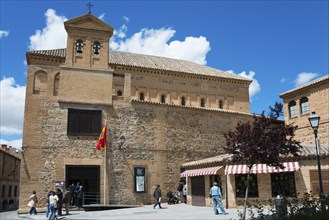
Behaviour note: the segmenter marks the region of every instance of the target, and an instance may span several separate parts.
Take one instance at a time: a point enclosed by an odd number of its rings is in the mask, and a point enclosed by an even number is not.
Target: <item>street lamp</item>
[[[321,117],[315,114],[317,113],[313,112],[312,111],[312,115],[308,119],[313,130],[315,135],[316,154],[317,158],[318,171],[319,181],[319,185],[320,191],[319,189],[319,194],[321,205],[322,211],[325,211],[325,206],[323,202],[323,193],[322,176],[321,172],[320,155],[320,150],[318,144],[318,138],[317,136],[319,124],[320,118]]]

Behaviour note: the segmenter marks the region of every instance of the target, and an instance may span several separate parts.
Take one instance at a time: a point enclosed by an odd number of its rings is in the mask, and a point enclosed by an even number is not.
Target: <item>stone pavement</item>
[[[241,212],[243,209],[227,209],[228,215],[214,215],[212,207],[201,207],[182,204],[171,205],[163,204],[163,209],[155,208],[154,210],[152,205],[147,205],[135,208],[114,209],[110,210],[96,211],[70,211],[71,214],[66,216],[62,216],[57,219],[65,220],[74,219],[79,220],[90,219],[94,220],[101,219],[107,220],[108,219],[120,220],[127,219],[150,219],[163,220],[161,219],[170,220],[183,219],[200,220],[225,219],[230,220],[228,219],[236,220],[240,219],[238,214],[238,210]],[[23,219],[31,219],[35,220],[42,219],[46,220],[45,213],[38,213],[38,215],[20,214],[18,216],[16,212],[11,212],[14,214],[10,217],[9,217],[0,213],[0,220]],[[248,215],[248,209],[247,212]]]

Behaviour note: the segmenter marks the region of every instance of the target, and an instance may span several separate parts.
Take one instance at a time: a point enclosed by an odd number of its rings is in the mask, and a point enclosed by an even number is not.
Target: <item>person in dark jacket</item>
[[[177,189],[180,203],[183,203],[184,202],[183,195],[183,191],[184,183],[181,181],[179,181],[178,188]]]
[[[78,192],[80,189],[80,183],[79,181],[75,187],[74,194],[75,205],[78,207],[78,201],[77,196]]]
[[[79,209],[79,211],[82,206],[82,203],[84,190],[82,185],[80,185],[80,188],[77,193],[77,206]]]
[[[76,187],[74,183],[72,182],[73,183],[69,186],[70,194],[71,192],[71,197],[70,206],[74,206],[75,204],[75,198],[74,200],[75,194],[75,189]]]
[[[161,198],[162,194],[161,192],[160,185],[157,185],[157,186],[154,192],[155,203],[153,208],[155,209],[156,206],[159,205],[159,208],[162,209],[161,204]]]
[[[67,188],[64,194],[63,201],[63,203],[65,206],[66,215],[69,215],[69,207],[71,200],[71,192],[69,188]]]
[[[56,194],[58,198],[58,203],[57,212],[58,216],[62,216],[62,207],[63,193],[61,189],[59,188],[56,189]]]

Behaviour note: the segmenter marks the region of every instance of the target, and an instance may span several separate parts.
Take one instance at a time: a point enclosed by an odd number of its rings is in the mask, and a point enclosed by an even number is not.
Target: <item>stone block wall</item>
[[[187,162],[209,157],[223,153],[223,147],[225,143],[224,133],[235,126],[237,122],[251,119],[253,115],[226,112],[221,110],[215,111],[134,101],[130,102],[114,101],[112,105],[95,105],[75,103],[64,103],[53,101],[43,101],[41,107],[44,114],[28,122],[30,127],[39,127],[33,131],[43,133],[37,138],[33,136],[25,136],[24,141],[25,150],[23,155],[22,172],[21,206],[25,205],[32,190],[37,190],[40,194],[45,195],[47,191],[54,188],[54,182],[58,180],[65,180],[65,165],[100,165],[100,190],[103,195],[103,156],[95,148],[97,141],[97,137],[73,137],[67,135],[67,128],[68,108],[92,107],[103,111],[104,119],[108,120],[108,138],[109,148],[107,152],[107,201],[112,204],[148,204],[153,202],[153,192],[155,184],[160,184],[165,194],[169,190],[175,189],[179,178],[181,164]],[[146,193],[138,193],[134,191],[134,170],[136,166],[146,167]],[[121,150],[118,148],[120,135],[124,135],[126,140]]]

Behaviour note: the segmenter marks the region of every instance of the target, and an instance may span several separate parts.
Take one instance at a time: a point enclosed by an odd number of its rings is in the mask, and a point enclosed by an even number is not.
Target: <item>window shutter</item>
[[[79,113],[78,111],[73,109],[69,109],[68,120],[68,134],[74,135],[72,134],[78,134],[79,132]]]

